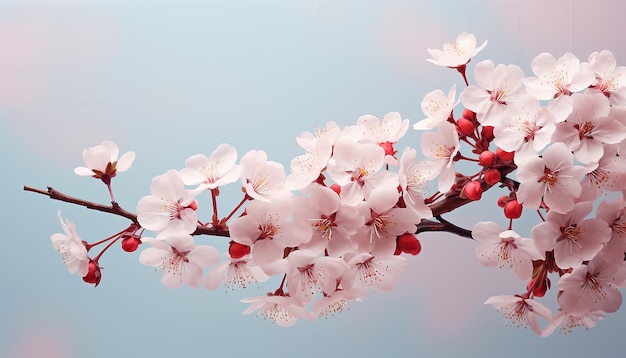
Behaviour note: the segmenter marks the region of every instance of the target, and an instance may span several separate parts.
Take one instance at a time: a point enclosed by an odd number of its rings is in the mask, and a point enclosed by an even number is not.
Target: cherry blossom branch
[[[436,216],[436,218],[439,222],[427,219],[423,219],[417,226],[416,234],[424,232],[430,232],[441,231],[446,232],[453,233],[462,237],[473,239],[471,230],[465,229],[457,226],[451,223],[444,219],[440,216]]]
[[[48,196],[50,199],[62,201],[84,207],[88,209],[104,212],[124,217],[130,220],[134,223],[139,226],[136,214],[121,208],[117,202],[112,202],[112,205],[104,205],[70,196],[48,186],[46,191],[44,190],[27,186],[23,186],[23,190],[37,193]],[[228,230],[216,230],[206,226],[199,225],[191,235],[208,235],[230,237]]]
[[[48,196],[52,199],[70,203],[93,210],[110,213],[116,215],[124,217],[139,225],[136,214],[128,211],[120,207],[118,203],[112,200],[111,205],[104,205],[81,199],[64,194],[49,186],[48,185],[47,190],[43,190],[27,186],[24,186],[23,190],[37,193]]]

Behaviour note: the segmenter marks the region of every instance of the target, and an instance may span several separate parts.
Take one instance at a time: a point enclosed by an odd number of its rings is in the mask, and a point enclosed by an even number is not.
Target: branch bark
[[[459,236],[472,239],[471,231],[455,225],[442,218],[441,215],[452,211],[473,201],[472,200],[460,197],[460,191],[456,191],[448,195],[444,198],[430,205],[434,217],[437,221],[427,219],[423,219],[417,226],[416,234],[436,231],[453,233]],[[116,202],[112,200],[111,205],[105,205],[70,196],[59,191],[51,187],[47,187],[47,191],[27,186],[23,186],[24,190],[48,196],[50,199],[62,201],[84,207],[88,209],[104,212],[124,217],[139,225],[136,214],[124,209]],[[198,225],[192,235],[210,235],[215,236],[230,237],[229,230],[217,230],[205,225]],[[516,169],[515,165],[500,168],[503,180],[508,180],[505,176]],[[496,184],[490,185],[481,179],[481,186],[484,192],[488,190]]]

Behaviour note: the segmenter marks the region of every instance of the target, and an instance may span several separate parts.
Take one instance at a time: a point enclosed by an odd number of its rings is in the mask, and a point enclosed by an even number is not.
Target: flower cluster
[[[458,95],[455,84],[446,93],[438,89],[425,95],[420,106],[426,117],[411,126],[421,131],[420,156],[414,147],[397,148],[411,124],[395,111],[380,117],[365,115],[346,127],[330,121],[313,133],[304,131],[296,140],[304,152],[291,161],[289,174],[280,163],[269,161],[264,151],[250,150],[239,159],[236,149],[224,143],[207,156],[200,154],[189,157],[180,170],[170,170],[154,178],[149,193],[138,202],[135,215],[123,209],[115,202],[110,184],[117,171],[129,169],[135,153],[117,159],[118,149],[111,141],[83,152],[86,167],[76,168],[77,175],[92,175],[105,183],[111,195],[112,206],[87,205],[50,189],[47,196],[123,216],[132,221],[129,227],[92,245],[80,239],[72,222],[62,222],[65,233],[51,236],[70,272],[80,274],[86,282],[99,284],[101,275],[98,259],[119,239],[124,250],[132,252],[145,242],[150,245],[139,253],[140,263],[162,269],[162,283],[168,287],[243,288],[265,282],[276,285],[265,295],[241,300],[251,304],[243,313],[255,313],[280,325],[291,326],[299,319],[314,319],[343,311],[350,302],[366,298],[370,289],[389,291],[406,265],[406,255],[417,255],[422,249],[416,234],[428,231],[445,231],[477,240],[476,256],[484,266],[508,268],[526,284],[522,293],[490,297],[486,302],[501,311],[509,324],[529,328],[545,337],[558,329],[566,332],[577,326],[592,327],[598,319],[619,309],[622,299],[619,289],[626,286],[626,202],[626,67],[618,67],[610,51],[593,52],[585,63],[569,52],[559,58],[543,53],[531,62],[533,76],[526,76],[520,67],[483,60],[474,66],[474,84],[470,85],[466,75],[467,65],[487,44],[477,47],[474,35],[465,33],[441,50],[429,50],[434,64],[456,69],[462,74],[466,87]],[[506,192],[497,200],[506,228],[494,221],[479,221],[470,231],[451,224],[441,216],[471,202],[484,200],[482,194],[495,186]],[[223,186],[240,186],[243,198],[225,215],[219,216],[218,199]],[[199,243],[203,234],[229,237],[228,250],[222,257],[217,248]],[[554,314],[539,301],[551,287],[556,278],[558,312]],[[212,217],[204,223],[198,216],[198,208],[206,202],[212,207]],[[459,161],[478,165],[474,173],[459,173]],[[106,242],[106,246],[95,258],[88,257],[90,248]],[[523,217],[538,222],[531,229],[518,220]],[[271,276],[280,278],[278,284],[268,280]]]

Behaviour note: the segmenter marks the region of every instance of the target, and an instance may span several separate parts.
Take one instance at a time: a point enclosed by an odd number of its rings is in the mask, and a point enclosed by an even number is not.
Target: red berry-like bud
[[[505,204],[510,200],[510,197],[508,196],[502,196],[498,199],[497,203],[499,207],[504,208]]]
[[[497,148],[496,153],[497,157],[501,160],[507,162],[513,161],[514,157],[514,152],[507,152],[499,148]]]
[[[88,273],[83,277],[83,281],[90,284],[94,284],[96,288],[97,287],[101,279],[101,272],[100,267],[99,267],[97,262],[90,260],[89,262],[89,266]]]
[[[501,178],[501,174],[499,170],[495,169],[490,169],[484,172],[484,178],[486,183],[490,185],[493,185],[499,182]]]
[[[476,113],[466,108],[465,107],[462,113],[462,117],[468,120],[473,121],[476,119],[475,114]]]
[[[484,126],[482,132],[482,137],[487,140],[490,141],[494,138],[494,133],[493,135],[494,129],[494,127],[492,126]]]
[[[251,250],[250,246],[245,245],[232,241],[230,242],[229,251],[229,255],[234,259],[238,259],[243,257],[251,252]]]
[[[522,213],[523,207],[516,199],[514,199],[507,202],[504,207],[504,213],[506,218],[511,219],[516,219],[520,217]]]
[[[463,135],[467,136],[473,134],[474,132],[474,124],[472,121],[465,118],[461,118],[457,120],[457,124],[458,132]]]
[[[527,285],[527,289],[530,290],[532,287],[534,297],[543,297],[547,291],[550,287],[550,282],[549,278],[546,277],[542,280],[537,280],[537,278],[534,278],[530,279]]]
[[[492,166],[495,162],[496,154],[490,151],[486,150],[482,152],[481,152],[479,156],[479,164],[484,167],[488,167]]]
[[[413,234],[407,233],[397,237],[397,242],[396,253],[400,251],[408,254],[415,255],[419,254],[421,251],[421,245],[417,237]]]
[[[330,190],[331,189],[337,193],[339,195],[341,192],[341,186],[340,186],[337,184],[333,184],[330,186]]]
[[[465,185],[462,190],[460,196],[463,198],[467,198],[474,201],[479,200],[481,199],[483,191],[480,182],[476,181],[471,181],[466,184]]]
[[[127,252],[134,252],[142,242],[140,238],[136,235],[132,235],[127,237],[122,240],[122,249]]]

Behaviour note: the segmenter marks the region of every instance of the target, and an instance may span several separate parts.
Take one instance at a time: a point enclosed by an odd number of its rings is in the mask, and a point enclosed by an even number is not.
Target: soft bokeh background
[[[22,191],[24,185],[44,188],[49,185],[67,193],[106,204],[106,188],[95,180],[74,176],[73,168],[82,164],[81,151],[108,138],[118,143],[122,151],[135,150],[138,156],[132,170],[115,178],[114,187],[120,205],[133,210],[138,199],[147,194],[152,177],[172,168],[180,169],[188,156],[198,153],[210,154],[222,141],[238,147],[240,155],[251,149],[265,149],[270,159],[286,164],[302,152],[294,140],[302,131],[311,131],[331,119],[346,126],[367,112],[379,116],[394,110],[414,122],[423,118],[419,104],[425,93],[438,88],[447,91],[452,83],[462,84],[458,73],[426,63],[426,48],[438,48],[465,30],[490,43],[475,61],[490,58],[496,63],[518,64],[530,75],[529,63],[534,56],[546,50],[558,57],[569,50],[584,60],[593,51],[612,49],[620,65],[626,63],[624,3],[619,0],[573,1],[434,1],[312,1],[58,1],[0,0],[0,152],[2,180],[0,194],[4,201],[0,302],[0,357],[39,357],[294,356],[464,356],[497,357],[622,355],[626,310],[608,316],[593,329],[541,339],[528,330],[506,327],[499,313],[482,303],[491,295],[521,293],[525,285],[508,272],[481,267],[473,257],[474,241],[446,235],[422,235],[423,252],[411,261],[393,293],[372,293],[366,301],[352,304],[350,310],[328,320],[301,322],[287,329],[242,312],[246,307],[239,299],[266,293],[270,288],[231,292],[165,288],[159,281],[160,273],[137,263],[138,252],[129,255],[114,247],[101,261],[104,278],[97,290],[67,272],[48,238],[61,229],[56,217],[57,208],[77,224],[79,235],[93,242],[126,226],[126,221]],[[483,201],[448,217],[466,228],[483,219],[505,223],[493,201],[499,193],[492,193]],[[419,133],[411,130],[403,143],[419,148]],[[225,190],[222,213],[237,202],[234,195]],[[528,237],[532,221],[518,223],[516,229]],[[204,238],[223,249],[223,239]]]

